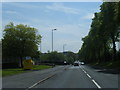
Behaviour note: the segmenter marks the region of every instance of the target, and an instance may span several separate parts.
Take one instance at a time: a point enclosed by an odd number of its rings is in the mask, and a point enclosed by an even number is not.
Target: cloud
[[[5,2],[7,3],[3,3],[3,8],[9,6],[7,7],[12,7],[10,6],[14,7],[26,9],[32,9],[43,8],[41,6],[29,4],[25,2],[20,2],[22,3],[16,2],[11,2],[13,3]]]
[[[61,3],[54,3],[51,5],[47,5],[46,8],[52,10],[61,12],[69,14],[79,14],[79,10],[77,9],[65,6]]]
[[[2,21],[0,17],[0,40],[2,37]]]
[[[2,37],[2,4],[0,2],[0,40]]]
[[[74,36],[71,38],[78,37],[79,38],[84,36],[87,35],[88,31],[89,31],[89,27],[84,26],[84,24],[88,25],[90,24],[84,23],[82,24],[81,22],[80,25],[78,24],[79,25],[75,24],[68,24],[56,26],[58,30],[58,31],[60,34],[64,34]]]
[[[90,25],[83,22],[80,20],[77,24],[77,21],[73,14],[77,14],[81,15],[78,13],[82,11],[83,10],[80,10],[70,7],[67,6],[62,4],[63,3],[54,3],[49,5],[43,6],[41,5],[37,6],[25,3],[26,4],[20,3],[13,3],[11,4],[16,6],[15,7],[19,6],[18,7],[23,9],[27,7],[27,9],[33,7],[31,8],[37,10],[38,7],[43,7],[41,9],[47,12],[51,12],[51,10],[55,11],[55,15],[56,13],[56,11],[61,12],[67,14],[72,14],[71,16],[73,16],[75,20],[74,19],[73,22],[69,23],[62,23],[55,19],[46,19],[42,18],[32,17],[32,18],[16,10],[16,12],[14,11],[7,11],[5,12],[9,14],[6,16],[12,15],[12,19],[11,18],[7,19],[4,20],[4,25],[11,21],[11,20],[16,24],[20,24],[20,23],[29,25],[34,27],[38,29],[40,34],[43,36],[42,41],[42,51],[44,52],[48,50],[51,50],[51,29],[56,28],[57,28],[57,31],[54,32],[54,50],[62,51],[62,46],[65,42],[66,45],[67,43],[66,50],[71,50],[75,52],[80,48],[81,44],[81,37],[83,37],[88,34],[88,30],[89,32],[88,25]],[[85,19],[91,18],[91,14],[89,17],[89,14],[87,14],[84,16],[84,20]],[[20,14],[16,15],[16,13],[17,12]],[[80,17],[76,19],[81,19],[81,18]],[[70,21],[67,19],[66,18],[64,19]],[[14,13],[15,16],[13,16]],[[60,19],[59,16],[58,18]],[[42,14],[42,11],[41,12]],[[71,21],[73,20],[70,20]]]
[[[86,15],[81,18],[83,19],[90,19],[94,18],[94,14],[93,13],[90,13],[86,14]]]
[[[68,50],[76,52],[78,51],[81,45],[81,36],[82,38],[85,32],[87,34],[85,30],[86,30],[82,24],[81,23],[81,27],[78,26],[80,25],[73,25],[69,24],[67,25],[56,25],[57,31],[54,32],[54,50],[61,51],[62,51],[63,48],[63,44],[67,44],[67,46],[65,48],[66,52]],[[51,50],[51,29],[53,28],[49,27],[41,26],[42,25],[36,26],[36,23],[40,22],[36,20],[31,20],[34,22],[30,23],[32,22],[15,22],[13,23],[18,24],[22,23],[25,24],[32,26],[30,25],[35,25],[32,27],[38,28],[40,34],[43,36],[42,41],[42,52],[48,52],[46,51]],[[3,22],[7,24],[9,21],[10,20],[6,20]]]
[[[3,11],[4,13],[11,14],[19,14],[19,13],[15,11],[9,11],[11,10],[7,11]]]
[[[102,2],[102,0],[34,0],[34,2]],[[33,2],[33,0],[2,0],[2,2]],[[107,2],[110,1],[108,2],[116,1],[120,1],[120,0],[109,0],[111,1],[107,0],[103,0]]]

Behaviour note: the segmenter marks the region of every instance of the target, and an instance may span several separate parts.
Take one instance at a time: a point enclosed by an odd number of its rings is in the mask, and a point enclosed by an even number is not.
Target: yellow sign
[[[33,62],[30,58],[30,60],[24,60],[23,63],[23,68],[26,69],[33,69]]]

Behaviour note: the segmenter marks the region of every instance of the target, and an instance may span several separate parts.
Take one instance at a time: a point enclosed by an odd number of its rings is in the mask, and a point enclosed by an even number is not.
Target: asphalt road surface
[[[114,74],[107,72],[106,72],[103,70],[98,69],[94,69],[90,67],[85,65],[75,66],[70,65],[67,65],[63,66],[57,66],[53,68],[44,70],[29,72],[30,73],[25,73],[17,75],[5,77],[2,80],[2,87],[5,88],[24,88],[28,89],[33,88],[99,88],[97,89],[106,88],[118,88],[118,74]]]

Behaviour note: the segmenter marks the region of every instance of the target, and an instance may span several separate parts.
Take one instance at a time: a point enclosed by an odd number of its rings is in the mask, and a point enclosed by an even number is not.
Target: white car
[[[82,62],[81,61],[81,65],[84,65],[86,63]]]

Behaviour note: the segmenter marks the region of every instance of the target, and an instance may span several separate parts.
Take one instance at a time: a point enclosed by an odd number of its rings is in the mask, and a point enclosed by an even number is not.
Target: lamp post
[[[64,54],[66,44],[63,44],[63,52]]]
[[[58,30],[56,29],[52,29],[52,53],[53,51],[53,31]]]
[[[40,48],[40,52],[42,53],[42,37],[44,36],[41,36]]]

